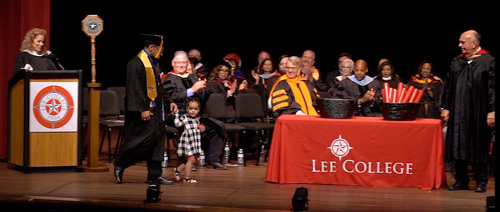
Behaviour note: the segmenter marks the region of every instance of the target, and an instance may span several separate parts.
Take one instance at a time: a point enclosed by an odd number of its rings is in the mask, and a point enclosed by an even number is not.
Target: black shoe
[[[468,182],[464,182],[458,181],[456,183],[448,187],[448,190],[452,191],[459,190],[469,190],[469,187]]]
[[[479,182],[481,183],[478,183],[474,191],[478,193],[482,193],[486,192],[487,183],[483,182]]]
[[[124,170],[119,166],[116,166],[115,164],[114,169],[114,175],[116,180],[118,184],[121,184],[122,182],[123,174]]]
[[[165,185],[171,185],[175,182],[165,179],[167,178],[164,178],[160,176],[161,177],[159,177],[155,179],[148,179],[147,183],[150,184],[154,182],[152,181],[156,181],[155,180],[159,182],[160,184]]]
[[[214,161],[210,162],[210,165],[212,165],[214,169],[225,170],[227,170],[227,167],[224,165],[218,162],[212,162]]]

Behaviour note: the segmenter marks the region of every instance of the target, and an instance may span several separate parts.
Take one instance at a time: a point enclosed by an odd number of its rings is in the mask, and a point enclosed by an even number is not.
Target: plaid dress
[[[177,154],[180,156],[190,156],[201,153],[201,132],[199,128],[200,122],[200,117],[193,118],[186,114],[180,115],[176,112],[174,122],[175,126],[178,127],[184,126],[184,131],[180,137],[177,150]]]

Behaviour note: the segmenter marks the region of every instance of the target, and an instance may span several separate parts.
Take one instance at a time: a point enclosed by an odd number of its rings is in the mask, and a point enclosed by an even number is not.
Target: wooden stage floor
[[[267,183],[265,177],[267,165],[255,166],[253,161],[249,161],[249,165],[245,167],[231,167],[227,170],[215,170],[211,168],[201,168],[192,174],[199,182],[198,184],[175,183],[174,185],[162,185],[161,202],[145,204],[147,185],[145,181],[147,173],[145,163],[140,163],[125,170],[122,184],[117,184],[112,173],[113,165],[109,163],[110,172],[75,172],[25,173],[8,167],[6,162],[0,162],[0,211],[12,211],[3,209],[7,207],[15,207],[14,211],[37,208],[37,211],[178,211],[290,211],[292,207],[291,200],[296,188],[302,186],[308,189],[309,195],[309,211],[454,211],[486,211],[486,197],[495,195],[495,180],[490,178],[487,193],[476,193],[472,190],[466,191],[449,191],[445,189],[427,191],[416,188],[396,187],[375,187],[305,184],[283,184]],[[171,168],[166,168],[163,175],[169,179],[173,178]],[[447,172],[449,184],[455,182]],[[475,185],[471,181],[471,190]]]

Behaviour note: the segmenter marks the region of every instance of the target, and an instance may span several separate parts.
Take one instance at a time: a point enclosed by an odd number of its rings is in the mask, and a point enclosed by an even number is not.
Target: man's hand
[[[199,79],[191,88],[193,92],[198,92],[202,90],[206,87],[206,80],[203,80]]]
[[[174,114],[178,112],[178,107],[175,103],[171,103],[170,105],[170,109],[173,115]]]
[[[141,117],[143,121],[148,121],[152,118],[151,117],[153,114],[151,111],[147,110],[142,112],[141,113]]]
[[[447,122],[449,119],[449,115],[450,111],[449,110],[445,110],[445,109],[441,111],[441,117],[442,121]]]
[[[363,96],[363,97],[358,100],[359,105],[360,104],[370,101],[372,101],[376,93],[374,89],[372,88],[366,92]]]
[[[303,110],[300,110],[296,112],[296,115],[309,115],[303,112],[301,111]]]
[[[495,125],[495,113],[493,112],[491,112],[487,114],[487,123],[489,127],[494,127]]]

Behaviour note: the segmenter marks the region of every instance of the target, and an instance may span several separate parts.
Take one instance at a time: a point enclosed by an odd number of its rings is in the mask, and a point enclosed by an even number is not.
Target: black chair
[[[234,111],[231,111],[226,105],[226,99],[225,94],[216,93],[212,93],[207,100],[205,107],[205,111],[208,116],[214,118],[223,122],[225,130],[230,133],[234,133],[234,140],[232,143],[234,148],[239,142],[239,133],[245,129],[243,126],[237,124],[229,123],[228,121],[236,119]],[[229,142],[229,135],[225,139],[224,137],[225,142]],[[236,149],[233,148],[232,155],[236,154]]]
[[[119,119],[123,119],[124,121],[125,113],[125,101],[126,87],[124,86],[111,86],[113,87],[108,87],[107,90],[109,90],[114,91],[117,95],[118,99],[118,103],[120,111]],[[125,130],[121,130],[119,136],[120,139],[117,140],[114,156],[118,155],[121,148],[124,134]]]
[[[119,107],[121,115],[124,115],[125,113],[125,97],[126,87],[122,86],[113,87],[108,87],[107,90],[109,90],[113,91],[117,94],[119,103]]]
[[[120,118],[119,100],[116,92],[109,90],[100,90],[100,126],[104,127],[103,134],[100,145],[99,153],[101,153],[105,137],[108,136],[108,161],[111,162],[111,137],[113,128],[118,128],[119,130],[118,136],[115,149],[115,153],[113,156],[117,155],[119,151],[120,145],[122,143],[124,127],[124,120]]]
[[[268,120],[264,111],[262,100],[262,98],[259,94],[255,93],[241,93],[236,96],[235,104],[236,118],[236,124],[237,124],[245,128],[243,131],[244,135],[248,131],[253,131],[257,134],[258,138],[258,144],[256,152],[256,165],[259,165],[260,161],[261,154],[266,156],[265,150],[268,149],[269,145],[270,136],[269,136],[274,128],[274,123],[270,123],[263,120]],[[265,156],[263,159],[265,160]]]

